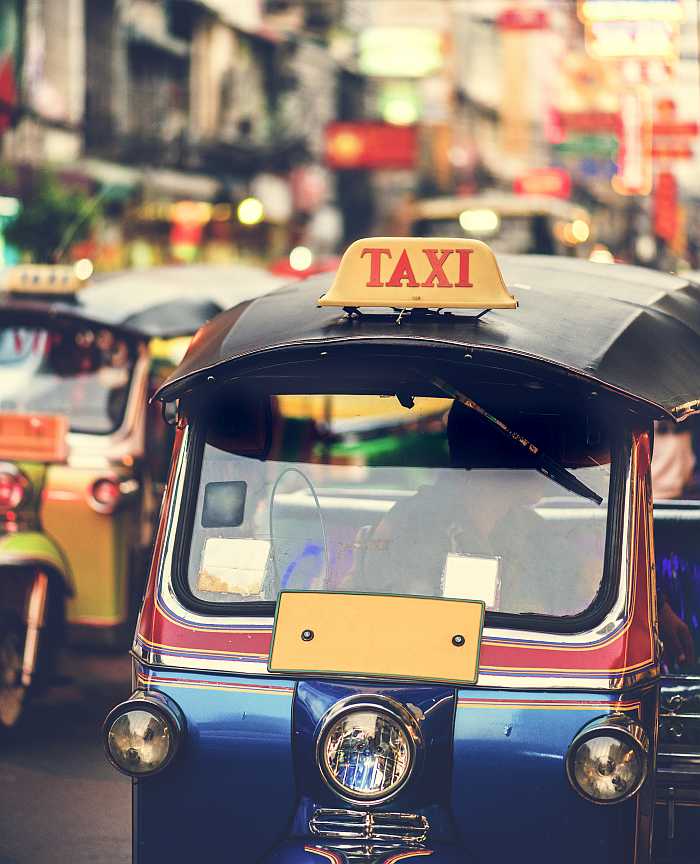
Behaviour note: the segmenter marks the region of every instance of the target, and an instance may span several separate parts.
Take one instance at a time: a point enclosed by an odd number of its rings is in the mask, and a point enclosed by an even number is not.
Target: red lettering
[[[402,287],[402,281],[406,280],[406,287],[410,287],[417,288],[418,284],[409,259],[408,254],[406,249],[404,249],[389,280],[385,283],[387,287]]]
[[[381,248],[370,247],[362,249],[361,258],[368,254],[370,255],[370,275],[369,280],[366,284],[366,287],[384,287],[384,283],[381,280],[381,257],[384,253],[390,258],[392,257],[390,249],[386,248]]]
[[[437,257],[438,249],[422,249],[423,253],[425,254],[432,269],[425,281],[421,283],[421,287],[433,287],[436,278],[438,282],[438,287],[444,288],[448,288],[452,287],[452,283],[448,279],[443,268],[447,258],[456,250],[450,249],[444,249],[440,250],[441,253],[440,258]]]
[[[459,256],[459,280],[454,287],[461,287],[466,288],[473,287],[473,284],[470,280],[470,257],[474,250],[472,249],[458,249],[457,252]]]

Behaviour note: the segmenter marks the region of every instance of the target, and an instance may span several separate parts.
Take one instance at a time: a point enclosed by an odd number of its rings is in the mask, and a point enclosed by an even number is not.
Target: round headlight
[[[372,705],[365,700],[360,705],[353,699],[337,704],[326,717],[318,740],[317,755],[322,774],[328,785],[345,800],[375,803],[386,800],[398,793],[407,784],[415,764],[421,737],[416,723],[411,714],[398,703],[385,698]]]
[[[158,701],[142,695],[131,699],[115,708],[108,716],[104,723],[105,748],[109,759],[117,769],[131,776],[142,776],[160,771],[172,760],[177,748],[181,732],[181,725],[174,712]]]
[[[648,739],[643,730],[627,717],[613,715],[586,728],[573,740],[567,759],[567,772],[573,788],[586,799],[598,803],[618,803],[631,797],[639,790],[647,776],[648,762]]]

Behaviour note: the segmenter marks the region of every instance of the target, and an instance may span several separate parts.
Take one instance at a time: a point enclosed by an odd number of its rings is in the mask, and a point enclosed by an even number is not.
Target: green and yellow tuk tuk
[[[28,691],[49,683],[64,634],[74,641],[113,645],[129,632],[131,614],[140,596],[156,513],[169,458],[171,435],[157,407],[149,407],[148,396],[181,356],[192,333],[209,318],[237,299],[235,287],[243,270],[247,287],[253,272],[262,293],[279,281],[254,268],[196,268],[110,276],[85,287],[69,267],[31,266],[8,270],[0,300],[0,729],[16,724]]]

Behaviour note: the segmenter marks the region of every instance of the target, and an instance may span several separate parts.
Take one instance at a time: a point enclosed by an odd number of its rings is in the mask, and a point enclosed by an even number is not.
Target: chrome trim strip
[[[368,840],[409,845],[419,845],[425,841],[430,829],[428,818],[418,814],[358,811],[338,808],[318,808],[313,813],[309,821],[309,830],[312,835],[328,839],[333,838],[345,840]]]

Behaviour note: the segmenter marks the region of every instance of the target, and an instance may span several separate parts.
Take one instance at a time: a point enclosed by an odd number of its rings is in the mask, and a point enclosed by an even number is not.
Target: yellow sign
[[[319,300],[319,305],[347,308],[372,307],[386,307],[400,309],[422,308],[515,309],[518,301],[508,293],[493,252],[482,241],[451,238],[384,238],[380,237],[355,241],[345,252],[330,291]]]
[[[479,652],[485,605],[481,601],[389,595],[302,591],[286,591],[279,595],[271,652],[268,667],[271,672],[290,674],[305,674],[437,681],[460,684],[474,684],[478,676]]]
[[[2,285],[6,291],[18,294],[65,295],[72,295],[84,287],[86,280],[79,278],[73,266],[59,265],[23,265],[10,268],[2,275]]]

